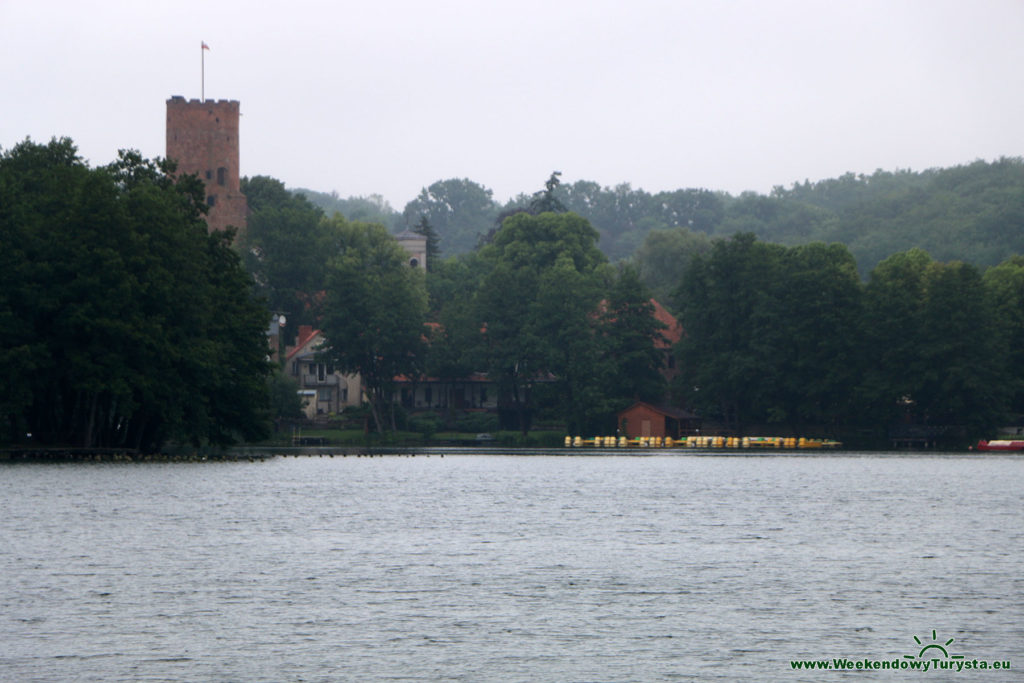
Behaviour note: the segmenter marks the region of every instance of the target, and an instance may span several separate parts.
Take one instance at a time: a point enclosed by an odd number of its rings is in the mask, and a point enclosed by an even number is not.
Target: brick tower
[[[245,232],[248,212],[247,201],[240,188],[239,143],[239,102],[235,100],[204,101],[175,96],[167,100],[166,129],[166,158],[177,160],[179,173],[195,174],[205,182],[207,199],[210,209],[206,219],[210,230],[223,230],[229,226],[237,227],[240,236]]]

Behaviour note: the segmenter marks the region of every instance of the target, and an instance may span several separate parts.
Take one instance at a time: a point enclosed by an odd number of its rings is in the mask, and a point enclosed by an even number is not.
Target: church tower
[[[174,96],[166,101],[166,157],[177,161],[179,174],[196,174],[206,185],[206,200],[211,209],[206,217],[209,230],[223,230],[230,226],[237,227],[239,235],[245,233],[248,210],[247,201],[240,188],[239,141],[239,102],[235,100],[207,101]]]

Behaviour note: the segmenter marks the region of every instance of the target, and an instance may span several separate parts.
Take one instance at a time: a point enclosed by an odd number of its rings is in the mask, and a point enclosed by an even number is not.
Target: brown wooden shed
[[[700,421],[698,417],[682,409],[670,407],[657,406],[644,402],[638,402],[618,413],[618,422],[620,434],[631,439],[638,437],[671,437],[676,439],[699,433]]]

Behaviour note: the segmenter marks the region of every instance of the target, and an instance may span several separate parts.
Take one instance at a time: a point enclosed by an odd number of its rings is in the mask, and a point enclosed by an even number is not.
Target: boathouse
[[[631,439],[639,437],[669,437],[677,439],[700,433],[700,420],[697,416],[682,409],[670,407],[657,406],[644,402],[638,402],[618,413],[617,419],[620,435]]]

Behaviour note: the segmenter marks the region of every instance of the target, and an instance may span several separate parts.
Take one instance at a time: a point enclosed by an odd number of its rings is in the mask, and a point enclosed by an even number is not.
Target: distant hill
[[[741,196],[727,204],[727,218],[716,230],[717,235],[745,229],[756,233],[761,239],[790,245],[814,240],[847,244],[864,274],[889,255],[915,247],[922,248],[938,261],[960,260],[982,266],[996,265],[1012,255],[1024,253],[1024,162],[1019,158],[1004,158],[994,162],[979,161],[966,165],[920,172],[876,172],[869,176],[848,174],[839,178],[795,185],[788,189],[777,188],[769,197]]]
[[[995,265],[1012,255],[1024,253],[1024,161],[1019,158],[1003,158],[993,162],[979,161],[951,168],[920,171],[878,171],[870,175],[847,174],[837,178],[777,187],[769,194],[746,193],[736,196],[711,190],[690,188],[652,194],[624,183],[610,188],[585,180],[560,185],[554,195],[568,209],[588,218],[601,235],[600,247],[613,262],[633,255],[652,231],[683,229],[716,237],[751,231],[763,241],[792,245],[815,241],[846,243],[853,254],[863,275],[889,255],[915,247],[923,248],[939,261],[961,260],[981,266]],[[341,198],[336,194],[297,189],[330,216],[337,210],[350,219],[378,222],[398,231],[408,222],[403,213],[428,214],[440,237],[444,257],[464,252],[475,246],[458,216],[458,204],[445,202],[446,216],[431,217],[432,205],[420,199],[410,201],[404,212],[397,211],[379,196]],[[531,195],[523,194],[502,206],[495,202],[487,212],[475,202],[471,224],[482,215],[497,215],[523,203]],[[486,198],[491,192],[466,179],[458,182]],[[494,225],[480,224],[476,232],[484,235]],[[446,235],[447,227],[459,225],[460,234]]]

